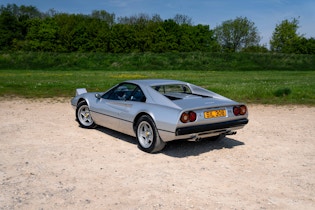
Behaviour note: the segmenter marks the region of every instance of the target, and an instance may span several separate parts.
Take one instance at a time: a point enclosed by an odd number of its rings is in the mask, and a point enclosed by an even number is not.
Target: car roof
[[[176,109],[183,109],[183,107],[187,107],[187,105],[183,106],[183,104],[187,104],[186,102],[179,105],[179,102],[176,103],[154,89],[153,86],[175,85],[177,84],[180,85],[186,85],[190,86],[190,87],[195,94],[197,94],[212,97],[229,101],[231,101],[231,100],[220,95],[216,93],[205,89],[187,82],[177,80],[163,79],[140,79],[138,80],[128,80],[124,82],[120,83],[121,84],[126,83],[130,83],[135,84],[141,87],[143,92],[146,96],[149,103],[159,104],[159,105],[172,107]]]
[[[177,80],[161,79],[143,79],[141,80],[129,80],[124,82],[127,82],[137,84],[143,86],[156,86],[160,85],[177,84],[188,84],[185,82]]]

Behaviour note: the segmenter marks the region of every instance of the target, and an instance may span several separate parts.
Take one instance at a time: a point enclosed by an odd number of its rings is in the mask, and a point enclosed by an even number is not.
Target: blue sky
[[[150,15],[159,14],[164,19],[172,18],[177,14],[181,14],[186,15],[192,18],[194,24],[201,24],[210,25],[211,30],[224,21],[240,17],[246,17],[253,22],[258,29],[262,38],[261,44],[268,44],[276,25],[287,19],[298,18],[300,27],[298,32],[308,38],[315,37],[315,0],[223,0],[45,0],[0,0],[0,5],[14,4],[21,5],[31,5],[37,7],[40,11],[45,12],[50,9],[54,9],[59,12],[89,14],[94,10],[105,10],[110,13],[114,13],[116,17],[136,15],[136,14],[143,13]]]

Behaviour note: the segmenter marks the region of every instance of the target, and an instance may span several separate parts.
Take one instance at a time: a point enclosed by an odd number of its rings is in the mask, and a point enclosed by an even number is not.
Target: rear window
[[[192,92],[188,85],[182,84],[171,84],[169,85],[165,85],[153,86],[151,87],[171,100],[177,100],[186,98],[192,96]]]
[[[182,93],[191,94],[192,92],[188,86],[183,84],[170,84],[172,85],[167,85],[153,86],[151,87],[162,94],[173,93]]]

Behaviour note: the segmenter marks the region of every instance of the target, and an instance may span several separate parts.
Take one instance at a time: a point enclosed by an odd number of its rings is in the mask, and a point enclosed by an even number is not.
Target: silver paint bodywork
[[[186,134],[178,135],[178,131],[182,129],[197,126],[216,124],[223,124],[229,121],[233,121],[242,120],[246,121],[248,117],[248,112],[242,116],[234,116],[233,111],[233,106],[240,105],[239,103],[210,91],[192,84],[175,80],[162,80],[158,79],[154,80],[131,80],[123,82],[135,84],[140,87],[146,98],[145,102],[125,100],[111,100],[100,97],[108,91],[101,93],[89,93],[83,88],[77,89],[76,96],[70,101],[75,110],[79,102],[83,100],[88,104],[93,119],[96,124],[102,126],[133,136],[135,136],[135,130],[134,126],[139,116],[145,114],[150,116],[154,121],[160,136],[164,142],[181,139],[194,140],[207,137],[216,136],[222,134],[228,134],[244,127],[247,122],[239,124],[226,128],[217,128],[199,132],[190,132]],[[164,86],[162,85],[177,84],[187,85],[193,94],[175,93],[182,99],[176,100],[171,100],[153,88],[153,86]],[[204,112],[219,109],[226,109],[227,117],[222,117],[207,119],[204,118]],[[186,111],[195,111],[198,119],[194,122],[182,123],[180,119],[181,114]]]

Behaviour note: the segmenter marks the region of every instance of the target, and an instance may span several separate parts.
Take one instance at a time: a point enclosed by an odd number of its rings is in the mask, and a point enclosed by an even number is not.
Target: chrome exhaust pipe
[[[228,135],[234,135],[238,132],[234,131],[229,131],[224,134]]]

